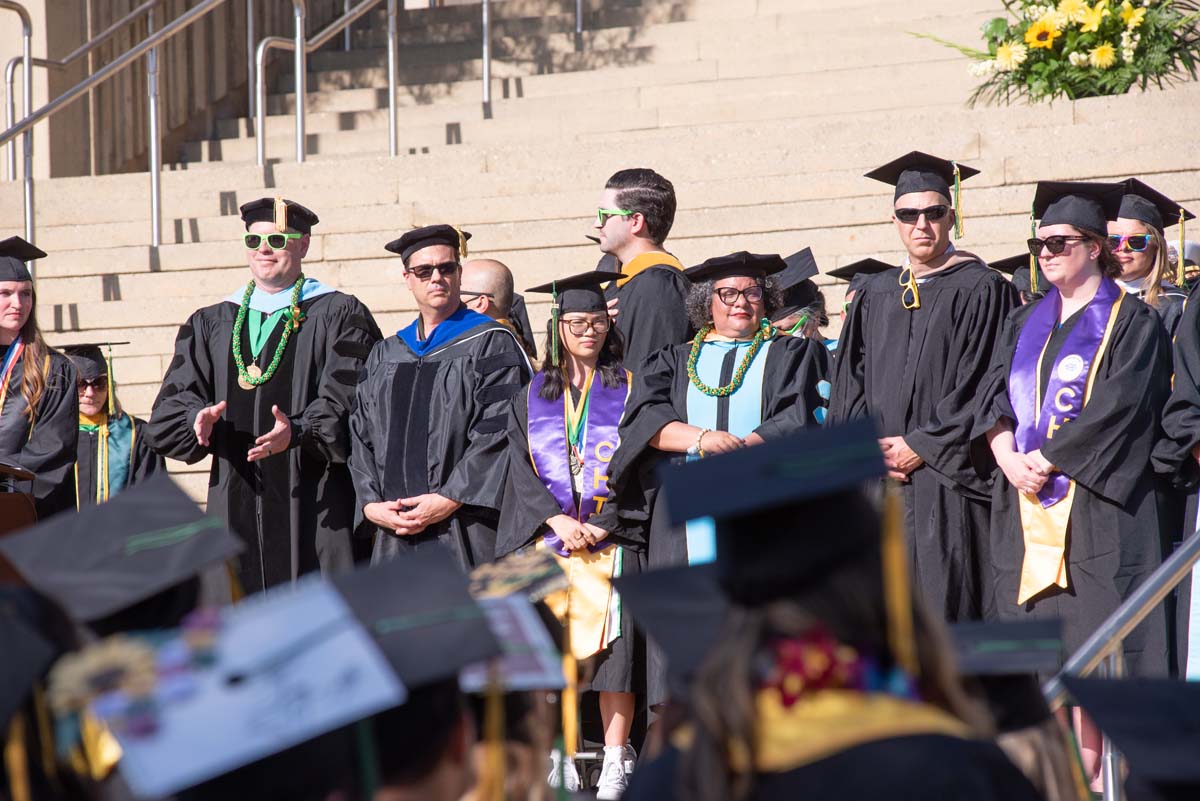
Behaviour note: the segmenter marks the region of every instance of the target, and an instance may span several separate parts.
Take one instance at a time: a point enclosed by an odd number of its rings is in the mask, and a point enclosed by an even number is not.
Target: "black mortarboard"
[[[55,647],[38,632],[19,612],[17,608],[0,597],[0,657],[0,730],[7,730],[8,722],[24,702],[35,683],[42,677],[56,653]]]
[[[61,513],[25,531],[0,539],[0,553],[34,589],[58,603],[73,620],[91,623],[122,612],[198,575],[203,569],[240,553],[242,546],[217,518],[205,515],[165,473],[130,488],[101,505],[89,506],[77,513]]]
[[[686,269],[684,273],[693,283],[739,276],[760,277],[782,272],[788,266],[778,254],[754,254],[742,251],[709,259],[698,265]]]
[[[63,345],[62,350],[70,359],[76,368],[80,379],[89,380],[111,375],[111,367],[108,354],[114,346],[130,344],[127,342],[94,343]]]
[[[289,228],[302,234],[310,234],[313,226],[319,223],[319,218],[314,212],[300,204],[287,199],[266,197],[243,204],[240,208],[240,214],[247,227],[256,222],[274,222],[280,231]]]
[[[406,265],[412,254],[424,248],[436,245],[445,245],[454,249],[459,259],[467,257],[467,241],[471,238],[471,234],[454,226],[445,224],[436,224],[413,229],[385,245],[385,250],[400,255]]]
[[[784,298],[782,307],[774,313],[773,318],[779,320],[787,317],[807,307],[817,299],[819,290],[811,279],[820,273],[810,248],[806,248],[784,259],[786,267],[776,278],[776,283],[782,291]]]
[[[1180,680],[1161,679],[1102,680],[1063,677],[1064,684],[1078,703],[1124,756],[1130,766],[1125,788],[1128,801],[1189,801],[1200,796],[1200,687],[1200,683]]]
[[[1124,192],[1124,185],[1111,183],[1042,181],[1037,184],[1033,205],[1033,216],[1039,220],[1041,226],[1064,224],[1102,236],[1107,236],[1107,221],[1116,219]]]
[[[894,200],[906,194],[929,191],[935,191],[950,200],[954,197],[950,187],[954,184],[956,167],[960,183],[978,174],[979,170],[918,151],[913,151],[865,174],[869,178],[895,186]]]
[[[1036,291],[1040,293],[1045,292],[1049,285],[1039,266],[1037,277],[1038,289],[1034,290],[1032,286],[1030,264],[1031,258],[1028,252],[1020,254],[995,261],[987,262],[991,268],[1011,276],[1013,285],[1018,291],[1030,293]]]
[[[865,258],[826,272],[826,275],[849,281],[847,292],[856,291],[873,275],[895,268],[895,266],[874,258]]]
[[[12,236],[0,241],[0,281],[32,281],[32,277],[25,263],[31,261],[46,257],[45,252],[18,236]]]
[[[456,675],[461,668],[496,656],[501,652],[483,611],[468,592],[468,580],[448,553],[433,549],[333,578],[335,586],[407,687],[416,688]]]
[[[566,277],[527,289],[527,293],[551,294],[558,306],[558,314],[577,312],[607,312],[607,304],[602,286],[607,283],[622,276],[618,273],[595,270]]]
[[[1011,732],[1037,725],[1051,718],[1052,714],[1042,693],[1038,677],[1052,675],[1061,666],[1063,654],[1060,620],[1045,620],[1014,623],[973,622],[955,624],[951,629],[959,671],[968,681],[968,686],[973,682],[978,685],[1001,732]]]
[[[1166,228],[1179,224],[1183,220],[1195,219],[1195,215],[1182,208],[1180,204],[1136,178],[1130,178],[1122,182],[1125,193],[1121,200],[1118,217],[1141,221],[1161,231]]]

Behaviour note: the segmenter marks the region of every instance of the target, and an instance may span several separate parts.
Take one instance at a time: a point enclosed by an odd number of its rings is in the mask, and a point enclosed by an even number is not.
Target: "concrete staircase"
[[[115,369],[124,405],[136,414],[148,415],[179,324],[196,308],[216,301],[247,281],[236,206],[258,196],[280,194],[312,206],[320,216],[305,272],[361,297],[387,333],[412,319],[412,302],[400,279],[400,264],[381,245],[412,225],[450,220],[473,232],[473,252],[509,263],[520,287],[593,266],[599,253],[585,238],[604,179],[622,166],[653,166],[675,182],[680,206],[669,246],[686,264],[738,249],[787,254],[809,244],[825,270],[864,256],[899,260],[886,187],[860,177],[864,171],[914,148],[955,157],[984,171],[965,187],[966,234],[961,246],[993,259],[1019,252],[1028,233],[1028,209],[1036,179],[1120,178],[1136,173],[1172,196],[1200,208],[1200,151],[1190,137],[1200,119],[1200,85],[1037,107],[964,108],[974,82],[958,54],[905,33],[917,30],[974,45],[980,25],[1001,10],[997,0],[898,3],[882,0],[589,0],[585,35],[576,44],[571,0],[495,0],[493,109],[486,120],[481,105],[478,5],[406,12],[401,18],[400,157],[388,158],[382,15],[375,14],[354,30],[355,49],[311,56],[306,103],[310,162],[291,162],[295,94],[282,66],[268,101],[268,167],[255,167],[252,120],[218,120],[204,141],[187,143],[163,176],[165,246],[148,248],[149,183],[145,173],[42,181],[37,188],[37,243],[51,255],[37,264],[41,322],[54,344],[111,339],[133,343],[119,349]],[[20,185],[0,184],[0,205],[14,232],[21,222]],[[188,490],[203,495],[205,464],[185,470]],[[841,309],[842,287],[834,282],[825,291],[831,312]],[[547,311],[535,302],[530,312],[539,331]]]

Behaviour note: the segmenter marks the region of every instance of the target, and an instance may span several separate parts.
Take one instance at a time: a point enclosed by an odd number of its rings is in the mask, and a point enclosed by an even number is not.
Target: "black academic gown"
[[[901,801],[1041,801],[1041,795],[994,743],[939,735],[918,735],[877,740],[861,744],[786,772],[757,774],[749,801],[841,801],[873,799]],[[622,801],[669,801],[682,798],[679,779],[681,753],[672,745],[658,759],[638,765]]]
[[[527,353],[532,360],[537,358],[536,344],[530,322],[524,297],[519,293],[514,293],[512,305],[508,320],[518,337],[524,345]]]
[[[687,316],[686,301],[691,284],[681,271],[671,266],[659,265],[643,268],[621,287],[614,282],[606,292],[606,300],[618,299],[616,326],[624,337],[625,349],[624,363],[636,374],[647,358],[663,347],[687,342],[695,333]]]
[[[505,449],[509,400],[531,379],[530,363],[512,329],[490,320],[463,333],[421,358],[398,336],[388,337],[373,348],[359,385],[350,424],[353,445],[350,466],[356,492],[355,524],[358,535],[374,537],[372,563],[389,560],[427,547],[448,547],[465,569],[493,560],[496,548],[496,530],[507,465]],[[365,504],[426,494],[436,493],[464,504],[454,515],[414,536],[401,536],[380,529],[362,515]]]
[[[1019,305],[1019,295],[1009,282],[971,255],[959,253],[954,262],[920,283],[920,309],[903,308],[897,268],[875,275],[864,284],[851,304],[838,345],[829,417],[835,424],[870,415],[875,419],[882,437],[901,436],[924,461],[901,486],[914,576],[930,611],[948,621],[979,619],[980,571],[985,559],[989,489],[972,468],[969,439],[975,394],[986,372],[997,336],[1008,312]]]
[[[1172,284],[1164,283],[1158,296],[1156,305],[1152,306],[1158,315],[1168,335],[1173,338],[1183,313],[1188,294]],[[1145,291],[1131,291],[1127,287],[1126,291],[1141,300],[1145,301]]]
[[[0,461],[14,463],[36,474],[32,490],[38,517],[44,519],[56,513],[75,508],[75,492],[74,471],[78,425],[77,371],[73,364],[62,354],[51,351],[44,389],[32,427],[24,412],[28,408],[21,390],[24,372],[24,358],[13,367],[3,408],[0,412]],[[0,359],[6,352],[0,348]]]
[[[1065,651],[1072,654],[1161,562],[1162,550],[1156,484],[1149,460],[1158,435],[1160,411],[1168,396],[1170,377],[1170,343],[1154,310],[1128,295],[1118,311],[1108,348],[1097,369],[1090,399],[1077,418],[1064,425],[1041,449],[1045,458],[1077,482],[1067,536],[1068,589],[1050,587],[1022,605],[1016,604],[1025,549],[1017,493],[999,468],[992,469],[991,547],[984,592],[984,616],[990,620],[1062,619]],[[987,433],[1000,419],[1016,420],[1006,389],[1020,330],[1040,300],[1014,312],[1005,325],[986,379],[980,388],[973,435],[982,455]],[[1162,675],[1166,668],[1166,620],[1160,606],[1125,640],[1125,655],[1131,675]],[[1051,335],[1044,354],[1040,383],[1043,393],[1064,341],[1081,316],[1076,313]],[[990,449],[981,464],[991,466]]]
[[[97,496],[98,474],[97,465],[99,433],[80,430],[78,434],[78,447],[76,473],[78,490],[79,507],[95,505]],[[148,423],[138,418],[133,418],[133,444],[130,452],[126,488],[141,482],[158,472],[166,469],[164,458],[151,449],[146,432]]]
[[[192,464],[212,453],[208,501],[208,512],[221,516],[247,547],[239,559],[239,577],[247,594],[283,583],[309,571],[339,572],[351,569],[355,560],[352,539],[354,490],[346,464],[350,448],[347,420],[358,375],[372,346],[381,336],[369,310],[353,296],[334,291],[300,303],[305,320],[290,340],[273,379],[251,391],[240,389],[232,353],[232,330],[239,306],[227,301],[198,310],[179,330],[174,356],[157,397],[147,432],[157,453]],[[252,464],[245,459],[256,438],[274,428],[273,404],[292,418],[293,432],[289,451]],[[228,401],[227,409],[212,431],[211,447],[200,446],[192,428],[197,412],[222,400]],[[256,360],[263,369],[270,363],[283,332],[283,321],[274,330]],[[243,333],[243,363],[252,363],[248,334]]]

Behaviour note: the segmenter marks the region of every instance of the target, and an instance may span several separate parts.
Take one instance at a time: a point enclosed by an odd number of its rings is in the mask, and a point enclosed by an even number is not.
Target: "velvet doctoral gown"
[[[463,307],[457,313],[471,325],[420,355],[400,336],[388,337],[373,348],[358,388],[350,424],[353,446],[350,466],[356,491],[355,522],[358,534],[375,538],[371,562],[393,559],[426,547],[448,547],[465,569],[494,559],[497,527],[507,468],[506,440],[508,407],[510,400],[531,377],[531,367],[513,330]],[[363,507],[370,503],[411,497],[434,492],[464,504],[454,515],[416,535],[402,536],[378,528],[363,516]]]
[[[146,432],[147,422],[123,413],[114,425],[109,425],[108,466],[108,493],[110,497],[158,472],[166,469],[164,458],[151,449]],[[79,507],[94,505],[103,494],[99,447],[100,433],[80,427],[78,435],[78,451],[75,475],[77,482]]]
[[[624,364],[636,374],[649,356],[665,346],[686,342],[694,333],[687,316],[686,300],[691,284],[674,258],[664,252],[650,252],[636,258],[621,268],[626,277],[613,284],[605,293],[608,300],[618,299],[618,313],[615,324],[624,337],[625,347]]]
[[[381,335],[368,309],[353,296],[331,291],[300,302],[305,319],[289,341],[273,378],[253,390],[241,389],[232,353],[232,333],[239,306],[229,300],[196,311],[179,330],[174,353],[154,407],[147,433],[160,454],[192,464],[212,454],[207,510],[223,518],[247,547],[239,559],[239,577],[247,593],[291,581],[309,571],[338,572],[351,569],[355,559],[352,540],[354,490],[346,464],[351,446],[347,422],[360,369]],[[257,438],[275,427],[272,405],[277,405],[293,421],[290,450],[250,464],[245,458]],[[193,428],[197,412],[224,399],[229,405],[213,430],[209,448],[199,444]],[[251,353],[248,333],[242,332],[243,363],[257,363],[265,372],[280,342],[285,322],[275,327],[256,360]]]
[[[73,468],[75,463],[78,416],[77,372],[68,358],[57,352],[51,352],[45,379],[45,385],[32,426],[25,412],[28,407],[21,391],[24,367],[23,357],[13,364],[0,415],[0,460],[18,465],[36,474],[32,490],[38,518],[44,519],[55,513],[75,508],[75,485]],[[8,349],[0,347],[0,362]],[[18,489],[28,489],[28,485],[18,484]]]
[[[984,616],[990,620],[1062,618],[1064,651],[1072,654],[1161,562],[1162,548],[1156,483],[1149,459],[1159,433],[1160,411],[1167,399],[1170,381],[1170,344],[1156,312],[1133,296],[1126,296],[1118,309],[1107,348],[1092,370],[1094,377],[1090,398],[1076,417],[1063,425],[1041,448],[1044,457],[1076,483],[1066,536],[1067,589],[1051,586],[1018,605],[1025,546],[1018,494],[999,468],[992,469],[991,548],[984,589]],[[986,446],[986,434],[1000,419],[1017,420],[1008,391],[1018,337],[1036,306],[1053,301],[1052,295],[1015,310],[1004,327],[986,379],[980,387],[973,435],[981,450]],[[1159,675],[1166,670],[1166,620],[1160,606],[1124,641],[1128,671],[1134,675]],[[1082,318],[1079,311],[1048,336],[1038,380],[1043,394],[1067,338]],[[990,449],[982,465],[992,465]]]
[[[970,451],[970,432],[975,398],[1006,315],[1019,304],[1019,296],[1010,283],[970,254],[958,253],[947,266],[919,283],[919,309],[904,308],[898,269],[890,269],[869,278],[851,303],[838,346],[829,416],[836,424],[867,415],[875,419],[882,437],[901,436],[924,461],[901,486],[915,583],[919,586],[930,611],[948,621],[979,619],[980,567],[985,562],[989,488],[973,469]]]

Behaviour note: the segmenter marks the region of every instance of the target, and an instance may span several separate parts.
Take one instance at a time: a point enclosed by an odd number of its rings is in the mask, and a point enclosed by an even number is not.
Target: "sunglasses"
[[[1063,253],[1067,248],[1068,242],[1081,241],[1086,241],[1087,238],[1082,236],[1067,236],[1055,235],[1044,239],[1036,238],[1031,238],[1027,240],[1027,245],[1030,253],[1036,257],[1040,256],[1043,247],[1052,255],[1058,255]]]
[[[562,319],[561,322],[566,325],[571,334],[578,336],[583,336],[590,330],[600,334],[605,334],[611,329],[611,320],[607,317],[593,320],[583,319]]]
[[[285,249],[290,240],[302,238],[303,234],[297,233],[283,233],[279,232],[267,234],[261,234],[248,232],[243,235],[244,246],[249,250],[258,250],[264,240],[272,251]]]
[[[898,280],[898,284],[903,288],[902,293],[902,305],[907,310],[914,310],[919,309],[921,305],[918,286],[910,266],[905,266],[901,271]]]
[[[628,217],[638,212],[621,209],[613,209],[597,208],[597,225],[602,228],[609,218],[616,216],[623,217]]]
[[[1145,252],[1150,244],[1152,237],[1148,234],[1140,234],[1136,235],[1109,235],[1108,240],[1113,252],[1117,252],[1121,251],[1123,247],[1127,247],[1128,251],[1138,253]]]
[[[102,376],[94,379],[79,379],[77,383],[78,392],[81,392],[89,388],[95,391],[103,389],[107,390],[108,382],[107,377]]]
[[[950,207],[946,205],[936,205],[920,209],[908,208],[895,209],[894,214],[897,219],[906,224],[915,224],[923,214],[928,221],[938,221],[943,219],[949,211]]]
[[[741,290],[731,287],[725,287],[714,290],[714,294],[727,306],[731,306],[735,305],[740,297],[744,297],[748,303],[754,304],[762,301],[764,294],[764,288],[760,285],[754,285]]]
[[[440,275],[445,276],[452,275],[459,269],[460,265],[458,262],[444,262],[444,263],[433,265],[426,265],[408,268],[406,271],[414,276],[422,282],[430,280],[434,271],[438,271]]]

